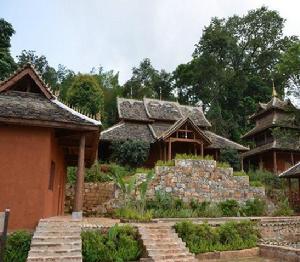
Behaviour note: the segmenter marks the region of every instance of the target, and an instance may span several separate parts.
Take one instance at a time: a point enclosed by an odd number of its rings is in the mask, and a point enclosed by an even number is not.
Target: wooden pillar
[[[77,219],[81,219],[82,217],[83,198],[84,184],[84,178],[85,158],[85,134],[82,134],[80,138],[79,152],[78,157],[77,178],[76,182],[75,197],[74,209],[72,215],[73,218]]]
[[[273,151],[273,170],[276,175],[277,173],[277,156],[276,151]]]
[[[162,144],[163,143],[159,142],[159,160],[164,160],[162,159],[163,157],[162,154],[163,156],[162,151]]]
[[[263,170],[263,166],[262,155],[259,155],[259,170],[263,171],[261,170]]]
[[[204,156],[204,152],[203,143],[201,143],[201,156],[203,157]]]
[[[300,202],[300,178],[298,178],[298,198]]]
[[[291,160],[292,166],[295,165],[294,159],[294,155],[291,151]]]
[[[168,159],[170,162],[172,155],[171,152],[172,154],[171,146],[172,144],[170,139],[169,141],[168,154]]]
[[[163,145],[164,153],[163,161],[166,161],[167,157],[166,156],[166,144],[165,141]]]
[[[240,162],[241,168],[242,173],[244,170],[243,157],[241,157],[241,164]]]

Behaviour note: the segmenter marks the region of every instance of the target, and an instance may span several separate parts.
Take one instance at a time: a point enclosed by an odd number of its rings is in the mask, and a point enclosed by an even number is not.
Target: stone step
[[[139,225],[138,227],[140,235],[149,257],[148,260],[142,260],[140,261],[155,262],[165,261],[180,262],[194,262],[198,260],[191,254],[182,239],[178,237],[174,229],[171,226],[158,224],[152,225]]]
[[[79,223],[66,222],[47,220],[41,220],[33,236],[27,262],[44,262],[48,261],[55,262],[63,262],[61,261],[70,262],[82,262],[81,239],[81,227]]]

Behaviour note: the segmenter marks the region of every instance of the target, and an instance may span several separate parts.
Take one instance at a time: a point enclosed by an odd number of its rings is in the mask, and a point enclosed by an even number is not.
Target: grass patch
[[[155,165],[158,166],[175,166],[175,161],[173,160],[166,161],[158,160]]]
[[[234,171],[233,174],[233,176],[248,176],[246,172],[242,171]]]
[[[116,209],[114,212],[114,216],[118,218],[126,219],[135,221],[144,222],[150,222],[153,217],[152,211],[150,210],[145,211],[147,212],[142,213],[135,208],[131,207],[124,207],[122,208]]]
[[[133,227],[129,225],[121,226],[115,225],[109,229],[106,233],[98,231],[87,231],[81,233],[82,243],[82,253],[84,262],[98,262],[102,261],[109,262],[116,262],[136,261],[140,258],[142,251],[142,246],[138,239],[138,231]]]
[[[220,168],[230,168],[231,167],[229,163],[227,162],[217,162],[217,167]]]
[[[218,251],[233,250],[237,250],[255,247],[257,245],[258,237],[258,232],[255,227],[253,223],[249,221],[237,222],[228,222],[223,224],[216,228],[209,226],[207,223],[203,224],[194,224],[191,222],[187,222],[185,221],[177,223],[174,227],[180,238],[182,238],[191,252],[195,254],[207,252]]]

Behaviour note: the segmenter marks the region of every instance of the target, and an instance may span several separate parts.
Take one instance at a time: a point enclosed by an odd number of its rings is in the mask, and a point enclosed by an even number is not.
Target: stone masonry
[[[227,199],[234,199],[240,202],[244,202],[255,197],[265,197],[265,191],[263,187],[251,187],[249,184],[249,176],[233,176],[233,172],[232,168],[221,168],[216,166],[216,161],[212,160],[175,160],[175,166],[155,166],[155,176],[148,190],[148,196],[153,197],[157,191],[169,193],[186,201],[193,199],[200,201],[207,201],[216,202],[223,201]],[[108,213],[117,207],[118,200],[120,196],[120,192],[116,186],[111,182],[103,183],[85,183],[84,188],[84,199],[83,210],[85,215],[96,215]],[[67,185],[66,192],[65,210],[67,213],[71,212],[74,198],[74,186]],[[137,183],[139,183],[145,178],[146,174],[137,174]]]
[[[233,168],[218,168],[215,160],[175,160],[175,166],[155,166],[155,173],[156,175],[149,189],[149,196],[153,196],[158,191],[164,191],[182,199],[186,201],[193,199],[200,201],[209,201],[216,202],[223,201],[227,199],[234,199],[240,202],[242,202],[255,197],[265,197],[265,191],[263,187],[251,187],[249,184],[249,176],[233,176]]]

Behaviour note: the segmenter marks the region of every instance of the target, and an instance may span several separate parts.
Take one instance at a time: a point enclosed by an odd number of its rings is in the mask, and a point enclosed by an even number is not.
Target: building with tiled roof
[[[12,230],[21,228],[34,229],[40,218],[60,215],[64,215],[64,192],[67,166],[78,166],[77,173],[76,200],[74,204],[75,215],[81,215],[82,205],[82,192],[84,168],[92,165],[96,158],[97,153],[101,122],[85,115],[73,109],[61,102],[55,97],[34,68],[29,64],[14,73],[12,76],[0,83],[0,196],[0,210],[11,208],[9,227]]]
[[[197,106],[190,106],[182,105],[177,102],[165,101],[154,99],[145,98],[141,100],[122,98],[118,98],[117,105],[119,120],[117,124],[102,132],[100,137],[101,155],[106,159],[109,155],[109,145],[114,141],[119,141],[131,139],[143,141],[150,144],[150,156],[147,165],[152,165],[158,160],[166,160],[174,158],[177,153],[181,153],[205,155],[211,155],[218,159],[221,149],[226,148],[232,148],[244,153],[249,149],[226,138],[220,136],[210,131],[211,124],[206,118],[201,107]]]
[[[291,166],[300,161],[300,141],[298,140],[285,141],[273,135],[274,128],[279,128],[282,130],[300,130],[300,127],[295,124],[293,111],[297,110],[289,100],[284,101],[279,98],[274,87],[273,88],[273,92],[271,100],[267,103],[259,103],[256,111],[250,118],[250,120],[255,122],[255,126],[242,137],[244,139],[252,142],[252,149],[242,154],[245,169],[264,169],[276,173],[281,172],[287,169]]]

